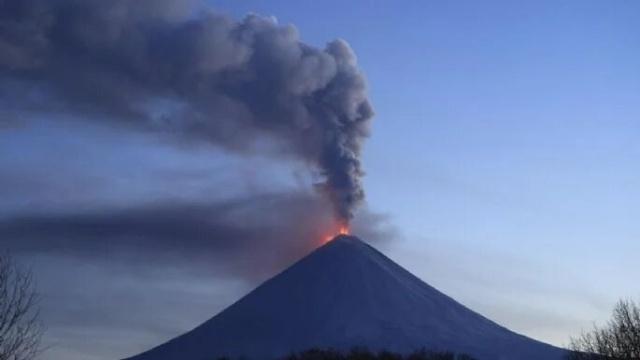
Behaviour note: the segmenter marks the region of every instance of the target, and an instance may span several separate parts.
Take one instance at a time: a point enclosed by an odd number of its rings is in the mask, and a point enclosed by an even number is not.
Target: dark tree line
[[[437,352],[425,350],[424,349],[407,355],[403,355],[387,351],[376,352],[372,352],[366,349],[358,348],[354,348],[349,352],[345,353],[334,350],[328,350],[312,349],[299,353],[290,355],[283,360],[475,360],[471,357],[463,354],[456,354],[449,352]]]
[[[346,352],[330,349],[312,349],[297,353],[292,354],[281,359],[284,360],[475,360],[473,357],[462,354],[456,354],[449,352],[437,352],[425,350],[420,350],[407,355],[403,355],[387,351],[373,352],[363,348],[355,348],[350,351]],[[223,357],[217,360],[229,360],[230,358]]]
[[[594,329],[589,332],[585,332],[578,337],[571,340],[570,348],[573,352],[569,354],[568,360],[640,360],[640,305],[631,300],[621,300],[616,305],[613,311],[612,317],[606,325],[602,327],[594,326]]]

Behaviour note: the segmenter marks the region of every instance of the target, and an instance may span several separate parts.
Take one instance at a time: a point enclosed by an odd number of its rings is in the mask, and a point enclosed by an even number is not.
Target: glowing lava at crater
[[[323,243],[324,245],[335,238],[340,235],[348,235],[350,234],[350,230],[348,226],[346,225],[340,225],[337,230],[332,233],[332,234],[325,237]]]

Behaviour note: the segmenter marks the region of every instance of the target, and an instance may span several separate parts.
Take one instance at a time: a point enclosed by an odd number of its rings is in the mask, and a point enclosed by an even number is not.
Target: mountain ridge
[[[563,350],[513,332],[462,305],[409,272],[377,250],[354,236],[340,235],[265,282],[217,315],[190,331],[146,352],[127,360],[210,360],[220,356],[241,357],[252,359],[271,359],[313,347],[346,350],[355,346],[366,347],[374,351],[383,350],[406,353],[423,347],[432,350],[467,353],[481,360],[534,360],[542,359],[559,360],[565,355]]]

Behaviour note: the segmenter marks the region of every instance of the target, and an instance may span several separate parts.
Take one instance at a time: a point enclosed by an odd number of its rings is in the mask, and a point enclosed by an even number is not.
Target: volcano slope
[[[513,332],[470,310],[424,282],[370,246],[353,236],[340,235],[257,288],[229,307],[194,329],[163,344],[127,360],[212,360],[223,356],[252,359],[275,359],[297,351],[313,348],[329,348],[347,350],[356,347],[405,353],[422,348],[468,354],[480,360],[561,360],[566,351]]]

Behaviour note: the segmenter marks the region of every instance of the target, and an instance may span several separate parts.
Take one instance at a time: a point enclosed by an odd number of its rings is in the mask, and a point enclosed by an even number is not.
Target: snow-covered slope
[[[364,346],[372,350],[383,349],[400,352],[407,352],[422,348],[468,353],[481,360],[561,360],[565,351],[512,332],[468,309],[419,279],[368,245],[353,236],[339,236],[268,281],[231,306],[193,330],[151,350],[133,357],[129,360],[212,360],[223,355],[256,359],[270,359],[310,347],[348,349],[354,346]]]

